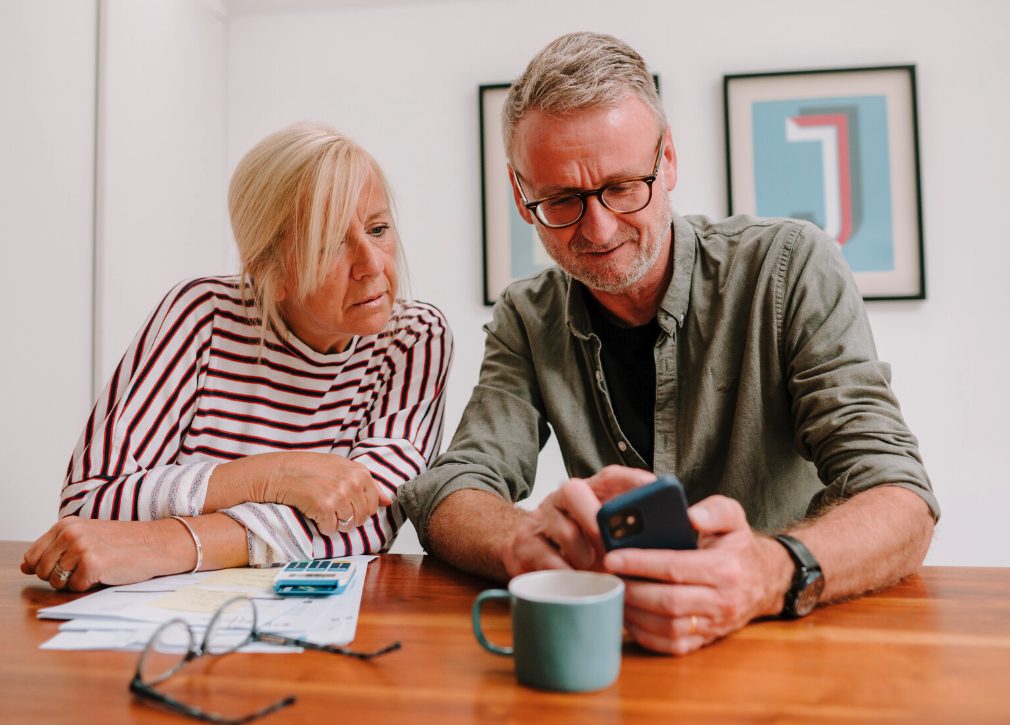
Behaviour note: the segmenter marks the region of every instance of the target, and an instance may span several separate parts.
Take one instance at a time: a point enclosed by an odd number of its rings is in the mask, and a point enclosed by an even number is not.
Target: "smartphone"
[[[606,502],[596,514],[604,546],[607,551],[619,548],[697,549],[697,535],[691,524],[687,514],[687,502],[682,483],[673,475],[659,475],[655,481],[620,495]]]
[[[273,586],[275,593],[284,596],[322,596],[338,594],[345,590],[355,575],[356,567],[352,562],[343,560],[321,560],[291,562],[285,565],[274,578]]]

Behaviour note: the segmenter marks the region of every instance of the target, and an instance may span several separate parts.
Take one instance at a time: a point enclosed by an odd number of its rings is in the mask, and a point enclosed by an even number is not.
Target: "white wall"
[[[0,496],[7,503],[0,511],[0,539],[34,539],[53,523],[65,468],[94,399],[146,316],[171,285],[185,277],[229,271],[232,267],[226,209],[225,104],[227,15],[215,0],[123,0],[36,2],[29,0],[4,0],[0,7],[0,91],[8,102],[0,116],[0,202],[4,212],[3,265],[0,269],[0,311],[6,336],[0,363]],[[97,296],[92,300],[92,274],[97,282]]]
[[[1010,546],[1001,531],[1010,517],[1010,482],[1001,452],[1010,394],[1000,375],[1010,346],[1002,311],[1010,308],[1010,285],[1000,282],[1010,265],[1010,252],[999,224],[979,226],[1010,199],[1008,140],[1002,126],[1010,111],[1005,85],[1010,66],[1010,5],[993,0],[964,0],[957,2],[768,0],[763,2],[662,0],[615,3],[605,0],[527,0],[357,5],[320,13],[320,2],[294,3],[307,11],[257,12],[271,3],[230,3],[228,168],[254,141],[284,124],[304,117],[328,120],[357,138],[383,165],[399,198],[400,222],[416,294],[444,309],[456,335],[457,356],[448,395],[447,428],[451,433],[475,381],[482,351],[481,258],[477,85],[513,79],[537,50],[560,33],[584,29],[613,33],[636,47],[659,75],[680,158],[680,183],[672,198],[679,212],[726,214],[721,83],[723,73],[816,67],[914,63],[918,66],[923,197],[929,299],[923,302],[870,304],[880,355],[894,364],[894,383],[910,425],[917,434],[944,513],[928,562],[935,564],[1010,565]],[[543,457],[537,493],[555,484],[563,471],[555,450]]]
[[[33,539],[54,519],[65,468],[90,404],[93,166],[96,44],[96,1],[60,0],[45,3],[17,0],[0,4],[0,98],[4,99],[0,122],[0,213],[3,223],[0,280],[0,434],[0,539]]]
[[[101,59],[97,262],[98,298],[96,328],[95,384],[98,391],[106,384],[122,354],[146,318],[172,285],[185,278],[232,271],[226,204],[227,175],[225,154],[227,18],[221,4],[207,0],[103,0]]]

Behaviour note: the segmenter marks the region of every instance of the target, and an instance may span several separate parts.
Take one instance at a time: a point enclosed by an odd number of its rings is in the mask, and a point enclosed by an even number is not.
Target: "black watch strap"
[[[820,569],[820,564],[803,542],[792,536],[785,534],[779,534],[774,537],[785,547],[794,561],[798,568],[816,569]]]
[[[784,534],[779,534],[774,537],[786,549],[796,565],[796,570],[789,591],[786,593],[781,617],[798,618],[806,615],[815,607],[824,586],[824,577],[818,561],[806,546],[797,538]]]

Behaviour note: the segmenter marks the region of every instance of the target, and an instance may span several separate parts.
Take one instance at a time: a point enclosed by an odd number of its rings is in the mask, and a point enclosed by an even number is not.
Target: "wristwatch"
[[[780,616],[793,619],[802,617],[810,613],[816,606],[825,584],[824,575],[817,560],[810,551],[800,540],[788,535],[782,534],[773,537],[786,548],[796,565],[796,569],[791,586],[785,595],[784,606]]]

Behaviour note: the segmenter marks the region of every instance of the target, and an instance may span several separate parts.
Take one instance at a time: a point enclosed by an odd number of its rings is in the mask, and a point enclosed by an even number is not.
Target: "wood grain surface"
[[[583,694],[542,693],[516,684],[510,659],[487,653],[474,641],[469,610],[476,594],[492,584],[454,571],[431,556],[386,555],[370,564],[355,645],[366,649],[401,639],[404,649],[369,663],[310,652],[288,655],[244,654],[201,658],[164,685],[167,692],[184,700],[234,717],[294,692],[298,703],[264,719],[263,723],[308,722],[384,723],[511,722],[531,723],[654,722],[1010,722],[1010,569],[928,567],[891,589],[853,601],[821,608],[802,621],[761,621],[695,654],[679,659],[653,655],[626,644],[619,682],[603,692]],[[0,663],[0,722],[5,724],[183,722],[187,719],[135,702],[126,688],[138,660],[135,653],[42,651],[37,646],[57,632],[57,622],[37,620],[36,610],[73,598],[17,570],[26,542],[0,542],[0,624],[4,638]],[[486,606],[485,630],[494,641],[510,640],[506,607]]]

